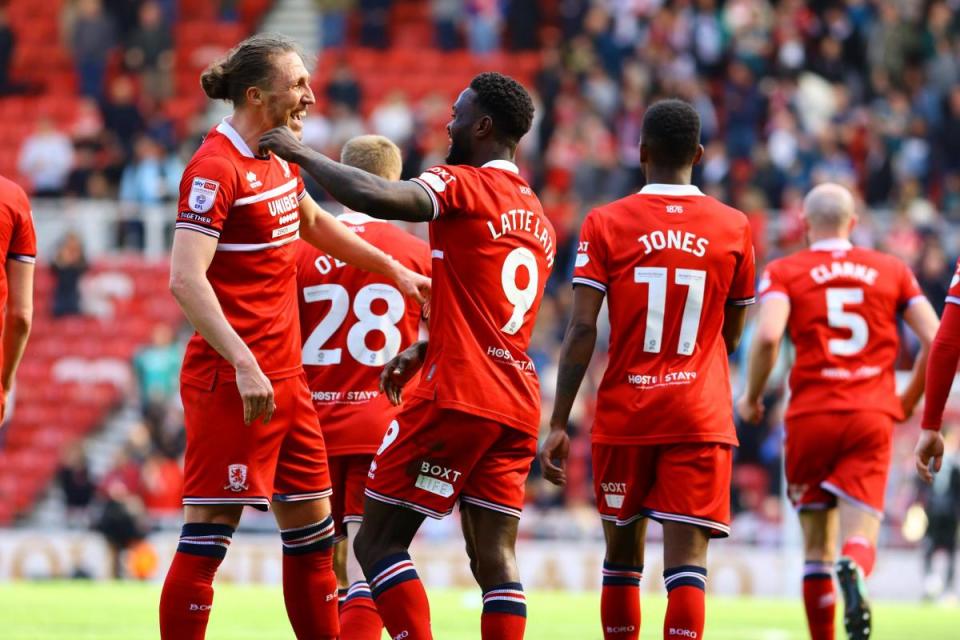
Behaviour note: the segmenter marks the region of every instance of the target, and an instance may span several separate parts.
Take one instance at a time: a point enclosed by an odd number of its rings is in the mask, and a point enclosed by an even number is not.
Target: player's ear
[[[693,165],[697,165],[701,162],[704,152],[704,148],[702,144],[699,144],[693,158]]]
[[[255,86],[251,86],[246,89],[245,93],[246,101],[251,104],[258,105],[263,105],[263,95],[262,91],[259,87]]]
[[[488,115],[482,115],[476,122],[474,126],[476,137],[481,138],[485,138],[493,133],[493,119]]]
[[[641,165],[647,164],[648,159],[648,153],[647,148],[645,144],[641,142],[639,147],[640,153],[640,161]]]

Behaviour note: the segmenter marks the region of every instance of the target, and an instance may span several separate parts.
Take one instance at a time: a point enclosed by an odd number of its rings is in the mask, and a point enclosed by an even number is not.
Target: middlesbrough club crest
[[[223,488],[236,492],[244,491],[248,489],[247,478],[247,466],[243,464],[232,464],[228,466],[228,484]]]

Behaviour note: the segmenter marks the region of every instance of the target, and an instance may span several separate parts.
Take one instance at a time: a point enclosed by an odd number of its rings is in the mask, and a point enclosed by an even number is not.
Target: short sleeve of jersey
[[[744,225],[744,237],[739,258],[728,295],[727,303],[732,305],[743,306],[752,304],[756,301],[755,276],[756,271],[755,254],[749,225]]]
[[[900,268],[900,282],[897,305],[898,310],[904,310],[916,300],[925,297],[911,269],[904,263],[898,261]]]
[[[235,199],[235,184],[236,170],[228,160],[218,157],[205,156],[194,160],[187,167],[181,179],[176,228],[199,232],[219,239],[225,221]],[[302,191],[302,181],[298,176],[298,194]]]
[[[411,181],[424,189],[430,198],[433,206],[433,219],[460,211],[470,211],[475,209],[477,195],[471,181],[475,177],[472,170],[464,167],[445,165],[438,165],[428,169]]]
[[[586,285],[606,293],[609,282],[609,276],[607,264],[607,249],[606,236],[599,216],[595,211],[591,211],[582,225],[575,262],[574,276],[572,280],[574,285]]]
[[[14,222],[11,240],[8,250],[7,258],[27,263],[35,263],[37,252],[36,234],[29,201],[22,189],[17,194],[16,201],[13,206]]]
[[[946,302],[958,305],[960,305],[960,258],[958,260],[955,271],[952,277],[946,298]]]
[[[758,293],[761,300],[771,297],[780,297],[789,300],[789,294],[786,279],[783,274],[782,266],[779,261],[774,261],[767,266],[761,276],[758,288]]]

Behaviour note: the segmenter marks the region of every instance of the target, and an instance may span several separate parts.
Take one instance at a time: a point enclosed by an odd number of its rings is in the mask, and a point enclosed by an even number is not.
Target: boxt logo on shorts
[[[445,466],[433,463],[427,460],[422,460],[420,467],[420,473],[417,478],[415,486],[423,490],[445,498],[454,495],[454,490],[453,483],[457,482],[463,473],[456,470]]]
[[[232,464],[228,466],[228,484],[223,488],[236,492],[246,491],[249,487],[247,481],[247,466],[243,464]]]
[[[624,498],[627,491],[627,483],[623,482],[601,482],[601,488],[604,493],[604,499],[608,507],[618,509],[622,507],[624,502]]]

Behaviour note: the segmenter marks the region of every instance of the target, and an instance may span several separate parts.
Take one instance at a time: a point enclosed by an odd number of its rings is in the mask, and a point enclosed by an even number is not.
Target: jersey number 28
[[[401,293],[395,288],[386,284],[368,284],[358,291],[353,301],[352,308],[357,321],[350,327],[347,337],[347,348],[350,354],[357,362],[369,366],[382,366],[398,354],[402,340],[401,334],[396,325],[404,316],[405,302]],[[350,308],[349,294],[343,286],[336,284],[323,284],[303,288],[304,302],[311,303],[329,300],[331,304],[330,310],[317,325],[304,343],[302,353],[304,365],[326,366],[339,364],[342,359],[342,348],[323,348],[327,342],[342,325],[346,319]],[[366,336],[373,331],[380,331],[385,336],[385,345],[380,349],[372,350],[367,347]],[[373,302],[380,299],[386,302],[386,312],[382,314],[373,313]]]

